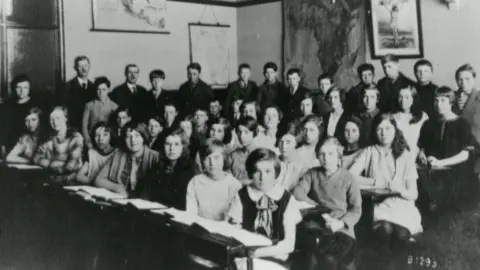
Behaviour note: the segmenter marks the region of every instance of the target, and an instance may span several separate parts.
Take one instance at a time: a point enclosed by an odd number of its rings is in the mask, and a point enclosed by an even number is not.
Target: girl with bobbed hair
[[[2,119],[1,123],[3,127],[2,137],[4,141],[0,142],[5,148],[7,152],[13,148],[24,131],[25,125],[25,117],[27,117],[29,110],[34,107],[40,107],[36,99],[31,98],[31,81],[29,77],[23,73],[14,77],[11,83],[11,96],[6,100],[3,111]]]
[[[40,146],[34,157],[34,163],[53,173],[51,176],[54,180],[68,184],[75,180],[77,171],[81,168],[82,164],[83,138],[81,134],[71,129],[68,123],[68,111],[65,107],[60,106],[53,108],[49,118],[51,130],[51,135],[49,139]]]
[[[112,157],[108,161],[102,168],[95,179],[95,185],[109,190],[116,193],[127,196],[135,196],[137,189],[147,172],[158,162],[159,156],[158,152],[152,150],[147,146],[148,134],[146,125],[142,123],[129,122],[122,128],[122,137],[124,142],[124,146],[114,153]]]
[[[280,162],[275,152],[265,148],[259,148],[250,153],[246,161],[246,169],[248,176],[251,180],[250,184],[241,188],[235,196],[230,208],[229,215],[229,221],[234,224],[239,226],[246,230],[264,235],[273,241],[274,245],[267,247],[262,247],[254,250],[249,253],[249,257],[253,258],[253,269],[284,269],[288,264],[289,255],[294,251],[296,239],[296,229],[297,225],[302,219],[298,207],[293,198],[282,186],[277,180],[280,172]],[[237,269],[246,269],[246,260],[243,258],[236,260]]]
[[[42,117],[43,115],[42,110],[37,107],[34,107],[29,110],[27,115],[24,120],[25,128],[26,132],[19,138],[17,143],[7,156],[6,159],[7,162],[16,163],[23,163],[27,164],[32,163],[35,155],[40,144],[42,144],[45,139],[44,129],[42,125]]]

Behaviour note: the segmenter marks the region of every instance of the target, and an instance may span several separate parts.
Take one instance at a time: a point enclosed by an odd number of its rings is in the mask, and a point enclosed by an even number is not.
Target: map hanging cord
[[[202,19],[207,8],[209,8],[211,11],[216,25],[221,26],[221,25],[216,16],[215,12],[211,6],[209,5],[204,5],[204,7],[200,16],[198,22],[199,25],[206,24],[208,25],[210,23],[202,23]]]

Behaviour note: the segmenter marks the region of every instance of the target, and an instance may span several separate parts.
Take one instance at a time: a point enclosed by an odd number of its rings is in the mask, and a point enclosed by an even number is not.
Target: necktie
[[[132,161],[132,168],[130,172],[130,179],[129,186],[129,190],[133,191],[135,189],[137,182],[137,175],[139,162],[138,159],[136,159]]]
[[[464,92],[462,91],[459,96],[458,103],[459,109],[462,110],[463,110],[464,107],[468,99],[468,95]]]
[[[273,231],[272,232],[273,226],[273,215],[272,217],[273,212],[277,210],[278,207],[275,202],[266,195],[264,195],[257,201],[256,205],[257,211],[257,215],[254,222],[254,227],[255,231],[270,238],[272,237]]]
[[[125,187],[128,187],[129,185],[131,173],[133,165],[132,158],[128,157],[127,157],[124,168],[122,171],[120,178],[122,183]]]
[[[87,83],[82,83],[82,85],[81,85],[83,89],[87,89]]]
[[[136,86],[132,86],[132,93],[135,94],[136,94]]]

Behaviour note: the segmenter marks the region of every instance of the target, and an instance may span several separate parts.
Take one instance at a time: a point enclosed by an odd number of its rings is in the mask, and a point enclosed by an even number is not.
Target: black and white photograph
[[[480,67],[480,30],[480,0],[29,0],[0,0],[0,270],[441,270],[480,270],[480,82],[476,77]]]

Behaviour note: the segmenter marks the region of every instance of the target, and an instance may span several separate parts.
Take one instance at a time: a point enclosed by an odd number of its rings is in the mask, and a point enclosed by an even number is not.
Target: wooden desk
[[[125,206],[112,205],[107,203],[97,203],[86,201],[81,197],[65,190],[59,185],[48,183],[47,176],[41,172],[23,171],[3,166],[0,170],[0,193],[1,206],[0,225],[3,231],[0,247],[3,252],[0,256],[5,265],[0,262],[0,268],[20,266],[16,269],[107,269],[162,269],[180,269],[177,264],[179,256],[178,251],[186,250],[211,260],[226,270],[234,267],[233,258],[243,253],[244,247],[236,240],[220,235],[215,235],[193,229],[163,216]]]

